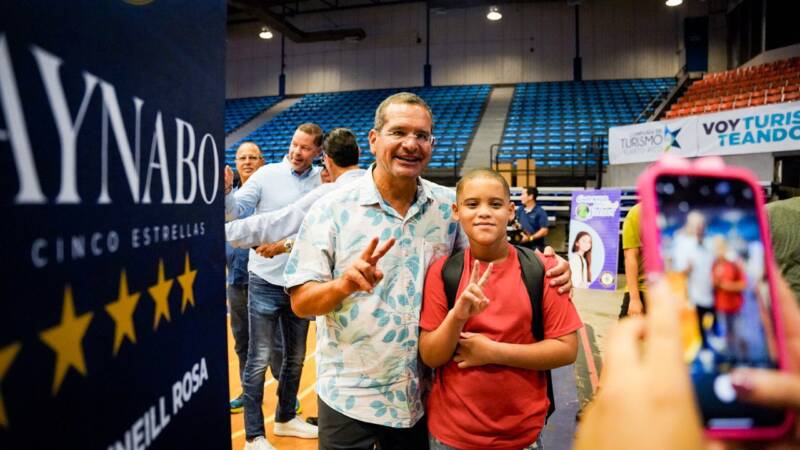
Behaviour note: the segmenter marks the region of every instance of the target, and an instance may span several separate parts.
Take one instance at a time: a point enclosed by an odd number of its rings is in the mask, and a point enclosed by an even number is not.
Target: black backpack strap
[[[456,297],[464,266],[464,251],[460,251],[447,258],[442,268],[441,273],[448,305],[448,310],[452,309],[455,305]]]
[[[519,246],[515,246],[520,264],[524,282],[531,302],[532,312],[532,333],[537,342],[544,340],[544,327],[543,306],[544,266],[533,250]],[[547,386],[547,394],[550,404],[548,409],[547,418],[549,418],[555,410],[555,404],[551,371],[545,371]]]

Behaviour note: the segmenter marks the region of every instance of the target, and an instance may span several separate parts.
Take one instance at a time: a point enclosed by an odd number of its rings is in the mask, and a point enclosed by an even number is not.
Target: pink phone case
[[[660,234],[656,219],[657,215],[656,178],[662,175],[687,175],[741,180],[749,184],[755,194],[754,199],[767,261],[773,261],[773,255],[762,189],[750,171],[741,167],[726,166],[721,157],[706,157],[694,161],[671,155],[666,155],[639,176],[637,188],[641,202],[640,223],[643,251],[646,263],[645,271],[649,274],[662,274],[664,269],[660,248]],[[706,435],[711,438],[736,439],[774,439],[782,436],[788,432],[794,422],[794,412],[788,410],[783,424],[773,427],[752,428],[747,430],[737,429],[706,429]],[[778,351],[778,367],[782,370],[786,370],[786,347],[784,339],[783,326],[778,311],[772,307]],[[771,297],[777,298],[773,264],[767,264],[766,271]]]

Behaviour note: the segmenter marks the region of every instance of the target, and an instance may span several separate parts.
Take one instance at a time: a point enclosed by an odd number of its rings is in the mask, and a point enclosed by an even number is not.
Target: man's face
[[[310,167],[314,158],[320,153],[321,148],[315,144],[315,137],[298,129],[293,135],[289,150],[288,158],[293,170],[298,173],[302,173]]]
[[[514,205],[509,200],[504,188],[500,182],[494,179],[486,177],[480,177],[469,180],[465,183],[457,199],[457,204],[453,206],[454,218],[459,221],[463,229],[471,241],[481,245],[489,246],[500,240],[506,240],[506,226],[508,222],[514,215]]]
[[[376,170],[393,178],[418,178],[431,159],[432,149],[432,119],[425,108],[421,106],[401,103],[392,103],[385,108],[384,113],[385,121],[381,130],[371,130],[369,134],[370,151],[376,156]]]
[[[261,153],[257,146],[251,143],[244,143],[237,150],[235,160],[237,171],[242,179],[242,182],[246,181],[255,171],[263,165],[263,158]]]
[[[527,203],[530,199],[530,197],[527,192],[528,191],[524,189],[522,192],[520,199],[523,204]]]

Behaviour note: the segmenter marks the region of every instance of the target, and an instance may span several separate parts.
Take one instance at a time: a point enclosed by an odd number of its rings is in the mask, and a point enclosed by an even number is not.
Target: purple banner
[[[572,197],[568,246],[568,257],[572,274],[573,287],[609,290],[615,290],[617,281],[620,211],[620,189],[603,189],[573,192]]]

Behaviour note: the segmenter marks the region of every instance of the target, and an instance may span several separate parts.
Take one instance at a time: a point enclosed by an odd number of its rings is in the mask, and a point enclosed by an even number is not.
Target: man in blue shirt
[[[263,450],[272,448],[265,436],[262,406],[265,372],[273,350],[274,335],[279,325],[282,333],[284,355],[278,382],[278,404],[275,415],[274,435],[306,438],[317,438],[317,428],[296,417],[295,402],[305,357],[306,341],[309,322],[296,316],[292,311],[288,297],[284,291],[283,273],[288,255],[281,255],[265,259],[251,250],[249,254],[249,345],[243,385],[245,414],[246,450]],[[227,167],[225,179],[225,211],[227,221],[239,218],[247,208],[255,208],[256,214],[280,209],[297,200],[320,184],[319,168],[312,167],[312,162],[321,152],[322,130],[317,124],[301,124],[294,133],[288,153],[281,162],[266,165],[257,170],[243,187],[233,194],[231,170]]]
[[[248,274],[247,270],[248,258],[248,249],[234,248],[226,243],[227,277],[227,298],[230,306],[231,328],[234,341],[234,349],[239,361],[240,375],[240,380],[243,384],[244,376],[244,369],[246,365],[249,338],[247,293],[248,289]],[[238,147],[235,158],[235,162],[241,185],[245,183],[255,171],[264,164],[263,156],[259,147],[254,142],[244,142]],[[230,402],[231,413],[237,413],[243,411],[243,396],[241,395]],[[277,365],[271,364],[274,373],[279,373],[280,360]],[[252,214],[252,208],[242,214],[247,217]],[[277,358],[273,358],[274,363]]]
[[[523,190],[521,198],[522,204],[518,208],[515,216],[522,227],[523,235],[522,245],[534,249],[544,251],[545,245],[545,238],[549,231],[548,227],[549,221],[547,214],[541,206],[537,205],[538,189],[535,187],[528,187]]]

